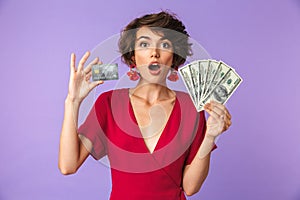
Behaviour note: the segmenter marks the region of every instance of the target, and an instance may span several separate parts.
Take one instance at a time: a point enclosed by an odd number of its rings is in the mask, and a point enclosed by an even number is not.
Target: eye
[[[165,49],[171,49],[172,47],[171,43],[169,42],[162,42],[161,45],[162,48]]]
[[[139,47],[145,48],[149,46],[150,45],[146,42],[140,42]]]

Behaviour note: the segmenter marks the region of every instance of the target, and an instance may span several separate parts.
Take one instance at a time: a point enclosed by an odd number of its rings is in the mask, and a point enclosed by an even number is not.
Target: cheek
[[[136,65],[142,65],[146,63],[147,53],[146,51],[138,50],[139,51],[135,51],[135,59]]]
[[[167,64],[172,64],[173,60],[173,53],[168,53],[170,52],[167,53],[164,55],[165,61]]]
[[[173,63],[173,57],[174,59],[173,54],[171,54],[168,58],[168,64],[172,65]]]

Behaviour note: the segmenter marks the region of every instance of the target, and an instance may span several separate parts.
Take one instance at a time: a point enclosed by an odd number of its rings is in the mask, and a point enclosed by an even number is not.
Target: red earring
[[[127,74],[130,80],[135,81],[139,79],[139,75],[135,68],[136,68],[135,64],[131,64],[130,66],[130,70],[131,71],[127,72]]]
[[[167,77],[168,79],[169,80],[173,82],[175,82],[179,80],[178,73],[177,75],[177,70],[174,66],[174,68],[171,68],[171,72],[169,76]]]

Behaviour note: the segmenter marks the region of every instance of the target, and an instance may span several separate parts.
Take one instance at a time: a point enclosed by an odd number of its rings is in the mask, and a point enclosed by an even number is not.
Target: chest
[[[99,110],[99,113],[104,113],[102,117],[99,115],[99,124],[104,135],[104,143],[107,150],[107,154],[113,153],[121,151],[142,154],[151,152],[154,153],[158,151],[167,156],[165,157],[170,157],[170,152],[175,156],[181,155],[191,143],[198,125],[196,118],[197,118],[197,114],[194,110],[186,109],[193,105],[189,98],[183,98],[182,95],[177,95],[175,101],[165,101],[160,104],[156,104],[151,106],[140,102],[131,100],[128,95],[128,91],[123,90],[120,92],[115,94],[115,98],[111,98],[110,102],[107,107],[103,107],[104,112]]]
[[[197,124],[196,119],[196,112],[192,112],[186,108],[190,101],[183,101],[179,98],[172,104],[167,104],[151,106],[130,101],[129,98],[124,98],[124,101],[120,101],[122,95],[118,94],[117,101],[111,101],[110,107],[102,118],[104,119],[99,119],[101,129],[105,135],[104,143],[111,166],[117,169],[127,171],[138,171],[142,170],[143,172],[152,171],[168,165],[172,163],[182,156],[186,156],[189,148],[194,138]],[[137,109],[142,107],[146,109]]]
[[[143,140],[150,153],[153,153],[169,121],[174,105],[174,100],[164,102],[151,105],[147,104],[147,103],[136,101],[132,101],[132,107],[134,115],[140,132]]]

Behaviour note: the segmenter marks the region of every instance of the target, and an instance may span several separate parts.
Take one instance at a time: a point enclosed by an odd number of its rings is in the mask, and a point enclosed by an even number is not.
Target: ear
[[[132,63],[135,63],[135,57],[134,54],[131,58]]]

